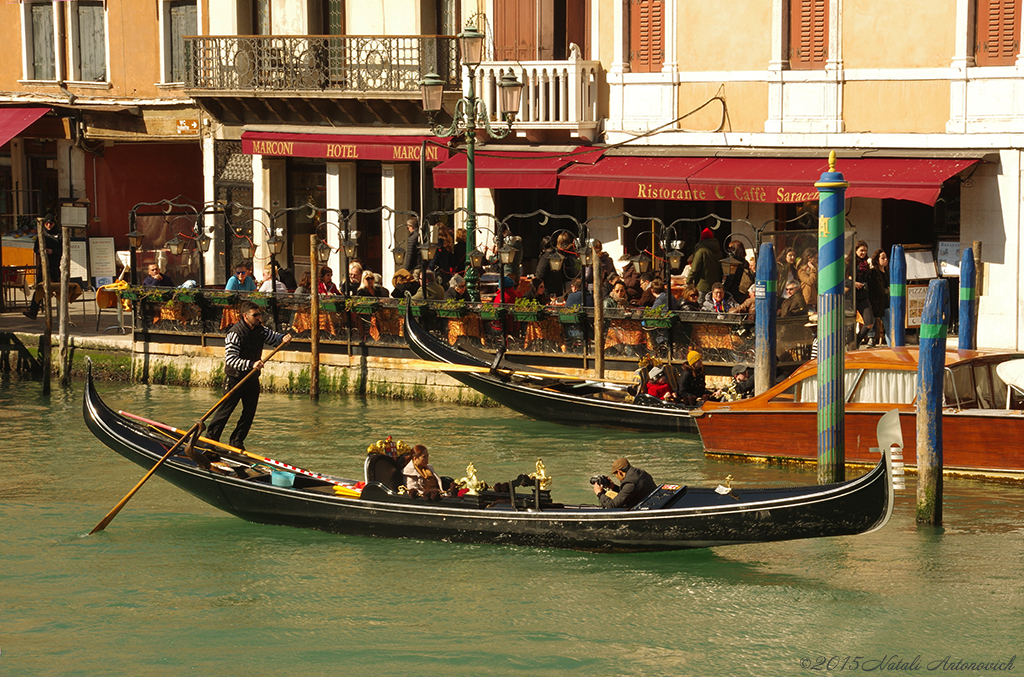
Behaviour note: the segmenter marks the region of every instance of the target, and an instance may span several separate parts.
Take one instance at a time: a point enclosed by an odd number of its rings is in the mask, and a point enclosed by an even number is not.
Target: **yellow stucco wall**
[[[725,109],[727,116],[723,123],[723,107],[720,101],[713,101],[702,109],[680,121],[677,127],[690,131],[717,131],[722,124],[722,131],[763,132],[767,115],[768,99],[768,83],[748,82],[730,82],[726,83],[681,83],[678,92],[678,115],[683,115],[699,107],[717,94],[725,100]]]
[[[846,82],[844,89],[844,121],[847,132],[899,133],[943,133],[949,116],[950,85],[947,81],[855,82]]]
[[[843,59],[845,68],[901,68],[948,67],[955,52],[956,3],[951,1],[925,0],[860,0],[843,4]]]
[[[772,3],[761,0],[733,0],[728,3],[702,2],[681,2],[677,20],[677,60],[680,71],[761,70],[765,68],[770,57],[772,15]]]

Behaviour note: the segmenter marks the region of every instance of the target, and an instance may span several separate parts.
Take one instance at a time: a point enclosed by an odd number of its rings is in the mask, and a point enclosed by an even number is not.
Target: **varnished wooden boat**
[[[363,488],[354,481],[302,470],[268,459],[254,463],[251,450],[242,454],[214,446],[200,438],[196,450],[213,449],[222,457],[207,470],[185,454],[171,455],[154,474],[218,509],[256,523],[308,528],[338,534],[461,542],[550,547],[590,551],[656,551],[857,534],[879,529],[889,520],[893,506],[892,465],[888,454],[865,475],[840,484],[760,489],[735,489],[728,493],[676,485],[662,485],[633,510],[602,509],[594,505],[570,505],[553,502],[548,492],[528,487],[507,493],[424,500],[397,493],[395,483],[396,465],[384,454],[368,454]],[[164,424],[143,421],[110,409],[98,395],[89,375],[84,393],[84,416],[89,429],[105,445],[144,468],[150,469],[178,438]],[[289,467],[290,487],[273,483],[271,469]]]
[[[567,425],[591,425],[647,431],[663,431],[697,433],[697,427],[690,414],[692,407],[664,401],[645,395],[633,399],[624,385],[606,381],[565,377],[554,373],[548,375],[536,368],[519,365],[503,360],[497,365],[505,369],[488,371],[493,364],[481,355],[453,348],[424,329],[407,308],[404,326],[405,338],[411,350],[423,360],[475,368],[479,371],[451,371],[450,376],[513,410],[532,418]]]
[[[1024,358],[1024,353],[985,351],[948,351],[945,358],[946,370],[942,424],[944,470],[948,472],[979,475],[1024,476],[1024,398],[1001,379],[996,367]],[[759,396],[737,402],[707,403],[694,413],[706,451],[711,454],[787,460],[815,460],[817,456],[817,361],[811,361],[796,370],[792,375]],[[904,458],[908,467],[916,465],[916,383],[918,352],[916,347],[859,350],[846,353],[845,458],[848,463],[869,464],[875,462],[869,449],[875,445],[875,426],[880,415],[895,408],[899,411],[904,443]]]

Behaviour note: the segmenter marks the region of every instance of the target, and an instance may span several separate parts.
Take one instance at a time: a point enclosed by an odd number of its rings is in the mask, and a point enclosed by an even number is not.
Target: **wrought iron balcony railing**
[[[460,88],[458,45],[455,36],[204,36],[186,38],[188,62],[185,89],[231,92],[259,91],[400,92],[419,92],[419,82],[427,73],[436,72],[445,82],[448,89]]]

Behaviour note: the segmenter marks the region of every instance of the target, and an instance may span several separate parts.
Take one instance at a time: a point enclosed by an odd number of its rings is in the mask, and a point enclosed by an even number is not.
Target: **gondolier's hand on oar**
[[[279,349],[291,342],[292,338],[291,334],[285,334],[280,345],[271,355],[272,356]],[[261,359],[255,362],[253,366],[253,371],[260,371],[265,365],[265,361]],[[271,358],[268,356],[268,360]]]

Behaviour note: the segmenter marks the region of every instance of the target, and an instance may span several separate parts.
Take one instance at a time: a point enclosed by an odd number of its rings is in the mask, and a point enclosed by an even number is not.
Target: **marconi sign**
[[[242,142],[243,153],[255,155],[322,158],[330,160],[372,160],[390,162],[411,162],[420,160],[422,137],[368,137],[364,140],[357,137],[330,137],[320,140],[313,135],[296,135],[285,138],[265,138],[243,135]],[[436,162],[447,159],[448,154],[446,149],[428,143],[426,149],[426,160]]]

